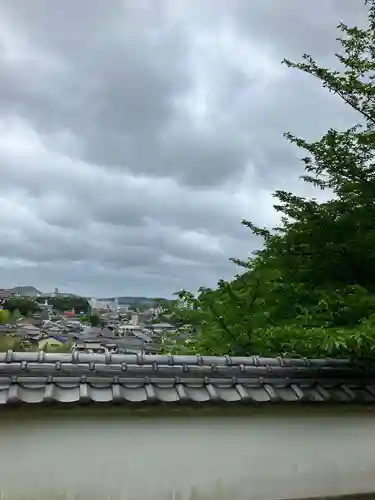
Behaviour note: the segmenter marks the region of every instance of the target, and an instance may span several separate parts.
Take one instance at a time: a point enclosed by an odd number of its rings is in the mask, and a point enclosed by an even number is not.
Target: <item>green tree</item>
[[[159,307],[164,311],[165,311],[169,308],[171,304],[171,300],[170,300],[163,298],[154,298],[153,301],[153,307]]]
[[[340,97],[358,113],[358,124],[344,131],[330,130],[319,140],[311,143],[287,132],[286,137],[292,143],[307,152],[302,160],[306,173],[302,180],[321,189],[329,188],[334,192],[334,198],[326,203],[318,203],[316,199],[306,199],[284,191],[277,191],[274,195],[278,202],[275,207],[282,215],[282,225],[272,234],[264,231],[265,247],[256,255],[255,268],[273,268],[280,272],[275,292],[279,297],[282,292],[289,300],[289,304],[298,306],[296,311],[312,317],[313,322],[327,326],[353,326],[375,312],[372,295],[375,291],[375,205],[373,201],[375,192],[375,165],[374,160],[375,132],[375,4],[373,0],[365,2],[368,14],[368,25],[366,29],[339,24],[342,35],[339,39],[343,51],[336,56],[343,68],[341,72],[320,67],[310,55],[304,55],[301,64],[285,60],[286,65],[314,76],[331,92]],[[260,231],[249,223],[243,222],[255,231]]]
[[[12,296],[4,302],[3,307],[8,310],[12,313],[17,310],[18,310],[21,315],[26,316],[40,311],[40,307],[38,303],[32,298],[28,297],[24,297]]]
[[[306,152],[302,160],[305,170],[304,181],[322,189],[331,189],[334,195],[333,199],[323,203],[283,191],[275,191],[275,208],[281,215],[281,224],[272,230],[257,227],[249,221],[242,221],[252,232],[263,237],[265,245],[246,262],[232,259],[246,270],[232,282],[220,282],[217,290],[199,290],[197,297],[182,291],[179,297],[186,302],[181,311],[175,305],[174,314],[185,326],[190,325],[189,334],[173,340],[166,348],[179,352],[195,352],[219,354],[278,354],[332,356],[354,355],[358,357],[373,356],[375,344],[375,166],[374,158],[375,136],[375,0],[364,2],[369,21],[366,28],[350,27],[344,24],[339,24],[341,52],[336,56],[342,71],[322,68],[310,55],[304,55],[300,63],[283,61],[288,67],[302,71],[318,79],[322,86],[338,96],[358,114],[358,123],[344,131],[330,129],[319,141],[309,142],[290,133],[284,134],[290,142]],[[201,325],[199,331],[193,327],[194,323]]]
[[[10,313],[7,309],[0,309],[0,324],[5,325],[3,324],[8,324],[10,321],[11,314]]]
[[[19,310],[20,309],[14,309],[11,314],[10,323],[10,324],[15,325],[16,325],[19,320],[20,320],[22,316]]]
[[[90,306],[88,302],[84,297],[72,296],[55,296],[57,297],[50,297],[49,301],[54,307],[54,309],[61,313],[65,311],[70,311],[74,309],[77,313],[82,312],[86,314],[90,312]]]
[[[143,312],[147,311],[150,307],[148,304],[142,303],[138,303],[135,307],[135,308],[137,311],[138,312]]]
[[[101,325],[101,321],[100,316],[96,314],[93,314],[89,316],[89,321],[92,327],[97,327]]]

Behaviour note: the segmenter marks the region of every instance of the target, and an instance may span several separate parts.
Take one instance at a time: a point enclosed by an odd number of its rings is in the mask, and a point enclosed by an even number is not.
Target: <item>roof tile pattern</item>
[[[16,405],[21,403],[46,404],[100,403],[115,404],[153,404],[157,403],[174,404],[205,404],[324,403],[352,403],[375,404],[375,365],[354,365],[346,360],[319,360],[251,357],[232,357],[139,355],[66,353],[36,353],[8,351],[0,354],[0,405]]]

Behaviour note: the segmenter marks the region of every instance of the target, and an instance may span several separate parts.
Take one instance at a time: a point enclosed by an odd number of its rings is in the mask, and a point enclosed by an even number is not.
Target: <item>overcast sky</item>
[[[353,115],[335,98],[320,88],[317,81],[279,64],[284,57],[298,60],[303,52],[312,53],[322,64],[332,64],[336,48],[335,27],[341,19],[355,24],[364,13],[361,0],[142,0],[0,0],[0,287],[30,284],[44,291],[58,289],[86,295],[132,295],[169,296],[177,289],[216,285],[217,279],[230,277],[239,270],[227,260],[232,256],[245,257],[261,243],[239,223],[243,217],[261,225],[274,225],[278,220],[272,208],[272,193],[276,188],[308,193],[307,187],[297,177],[303,173],[297,151],[281,137],[286,130],[309,139],[320,136],[330,126],[342,127],[353,122]]]

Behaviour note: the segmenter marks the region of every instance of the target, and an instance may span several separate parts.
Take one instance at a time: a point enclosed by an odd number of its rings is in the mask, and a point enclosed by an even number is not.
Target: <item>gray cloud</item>
[[[324,62],[331,63],[336,46],[334,27],[340,20],[362,21],[361,6],[347,0],[319,0],[302,8],[297,0],[279,6],[269,0],[219,2],[211,0],[172,1],[90,0],[57,2],[15,0],[0,5],[0,224],[0,268],[3,286],[29,283],[49,290],[56,286],[85,294],[130,294],[169,295],[178,288],[213,284],[221,277],[229,277],[238,271],[228,260],[228,256],[245,256],[261,243],[238,224],[243,217],[271,226],[278,220],[272,209],[272,191],[277,188],[297,189],[304,194],[310,192],[297,181],[302,169],[295,157],[299,154],[281,137],[285,130],[313,139],[330,126],[342,127],[352,122],[352,114],[338,100],[324,92],[315,81],[279,65],[282,57],[297,58],[304,52],[311,52]]]

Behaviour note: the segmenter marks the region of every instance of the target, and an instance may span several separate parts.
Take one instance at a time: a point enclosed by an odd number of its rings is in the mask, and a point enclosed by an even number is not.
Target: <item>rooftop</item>
[[[175,328],[175,326],[171,324],[167,323],[156,323],[149,325],[149,328],[153,328],[157,329],[164,328]]]
[[[0,404],[37,403],[57,403],[72,404],[76,403],[145,404],[155,403],[182,404],[216,404],[315,403],[375,404],[375,364],[352,364],[346,360],[317,360],[249,357],[171,356],[160,355],[63,353],[19,352],[0,353]]]

